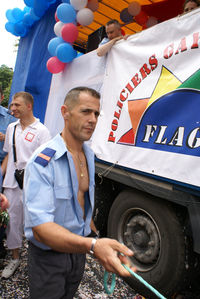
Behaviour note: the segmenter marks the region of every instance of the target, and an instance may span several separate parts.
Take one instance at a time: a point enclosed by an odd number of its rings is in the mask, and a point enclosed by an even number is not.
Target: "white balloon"
[[[75,10],[79,10],[84,8],[87,4],[88,0],[70,0],[70,4],[74,7]]]
[[[152,16],[150,16],[147,21],[146,24],[147,28],[151,27],[157,24],[158,22],[157,18]]]
[[[141,10],[141,6],[140,3],[136,2],[138,1],[135,1],[131,2],[128,6],[128,11],[130,15],[135,16],[139,14]]]
[[[56,35],[56,36],[61,37],[61,32],[62,28],[65,23],[64,23],[60,21],[58,22],[54,25],[54,31]]]
[[[77,17],[76,15],[77,21],[78,23],[84,26],[90,25],[93,22],[94,16],[93,12],[89,9],[88,8],[84,8],[82,9],[77,12]]]

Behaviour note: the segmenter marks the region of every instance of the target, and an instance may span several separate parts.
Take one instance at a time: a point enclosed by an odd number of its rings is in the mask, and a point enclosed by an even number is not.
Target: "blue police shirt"
[[[0,105],[0,133],[1,131],[4,135],[6,132],[6,130],[9,124],[17,120],[16,119],[16,118],[9,114],[7,109],[4,107]],[[0,141],[0,164],[1,164],[3,160],[7,153],[3,151],[3,149],[4,141]]]
[[[37,149],[27,164],[25,171],[24,192],[25,231],[25,237],[37,246],[43,249],[49,249],[49,247],[37,241],[33,236],[32,227],[48,222],[54,222],[64,227],[74,233],[82,236],[86,236],[90,234],[91,230],[90,226],[91,222],[94,205],[94,186],[95,182],[94,177],[94,154],[90,148],[84,144],[83,147],[87,161],[89,174],[89,186],[88,195],[85,196],[85,220],[83,217],[83,212],[77,198],[78,192],[78,181],[74,163],[71,153],[67,149],[62,137],[58,134],[54,138]],[[44,158],[44,166],[36,162],[39,156],[40,160],[42,156],[41,152],[50,149],[56,152],[48,163]]]

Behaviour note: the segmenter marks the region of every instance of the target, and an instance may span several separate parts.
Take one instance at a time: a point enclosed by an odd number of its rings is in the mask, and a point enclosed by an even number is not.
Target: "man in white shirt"
[[[23,225],[23,203],[22,205],[23,197],[23,193],[16,180],[14,175],[15,169],[24,169],[28,160],[36,149],[42,144],[50,139],[50,134],[47,128],[37,119],[33,116],[33,99],[32,95],[26,92],[18,92],[13,96],[10,108],[15,117],[19,119],[15,122],[10,124],[7,128],[4,146],[3,150],[8,153],[3,162],[2,168],[5,173],[5,177],[3,182],[4,192],[10,203],[9,211],[10,221],[7,230],[7,245],[8,249],[12,250],[12,258],[9,264],[4,269],[2,273],[2,278],[7,278],[11,276],[19,265],[20,264],[19,255],[19,249],[22,245]],[[14,130],[15,128],[15,135],[16,163],[14,163],[13,140]]]

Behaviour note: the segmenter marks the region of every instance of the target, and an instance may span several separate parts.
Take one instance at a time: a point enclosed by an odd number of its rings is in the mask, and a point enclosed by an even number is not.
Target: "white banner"
[[[200,187],[200,177],[198,168],[200,141],[200,115],[199,111],[200,91],[200,53],[199,49],[200,25],[199,21],[200,13],[199,9],[190,13],[170,20],[131,36],[125,41],[120,41],[115,44],[107,57],[107,63],[105,69],[105,58],[98,58],[95,51],[79,58],[71,64],[69,69],[65,73],[53,77],[46,118],[46,123],[49,127],[53,125],[50,116],[51,112],[55,120],[56,106],[60,108],[61,102],[56,100],[62,98],[62,102],[67,91],[73,87],[80,85],[92,87],[98,86],[102,94],[102,107],[96,130],[92,139],[92,147],[99,159],[122,166],[134,171],[140,171],[147,174],[189,185]],[[58,129],[59,116],[56,123]]]

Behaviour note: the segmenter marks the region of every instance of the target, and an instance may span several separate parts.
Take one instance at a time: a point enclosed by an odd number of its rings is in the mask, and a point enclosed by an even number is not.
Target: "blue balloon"
[[[9,22],[14,23],[16,23],[15,17],[14,19],[12,12],[12,9],[8,9],[6,12],[6,16]]]
[[[27,13],[24,15],[23,22],[26,26],[27,26],[31,27],[35,22],[35,21],[30,14],[31,13]]]
[[[24,14],[27,13],[29,13],[31,9],[31,7],[25,6],[23,10]]]
[[[34,21],[37,21],[41,18],[39,17],[36,15],[35,15],[33,7],[30,11],[30,15]]]
[[[56,55],[58,59],[62,62],[67,63],[71,62],[74,58],[76,58],[77,53],[69,43],[63,43],[58,46],[57,45],[56,51]]]
[[[23,20],[24,14],[22,10],[18,8],[14,8],[12,11],[12,14],[16,21],[17,22],[19,22]]]
[[[22,37],[24,37],[27,33],[27,27],[22,23],[24,22],[18,22],[20,23],[16,23],[14,26],[14,27],[16,34]]]
[[[52,39],[51,39],[48,44],[48,50],[51,56],[56,56],[56,50],[58,46],[64,42],[62,38],[60,37],[56,37]]]
[[[41,18],[45,13],[49,6],[47,2],[45,1],[47,0],[34,0],[33,10],[35,15]]]
[[[60,21],[66,23],[74,23],[72,22],[76,21],[76,12],[72,5],[65,3],[60,4],[57,8],[57,16]]]
[[[24,0],[24,3],[29,7],[33,7],[34,3],[34,0]]]
[[[12,33],[12,34],[17,36],[17,35],[14,28],[14,23],[10,22],[8,22],[5,24],[5,28],[8,32]]]

